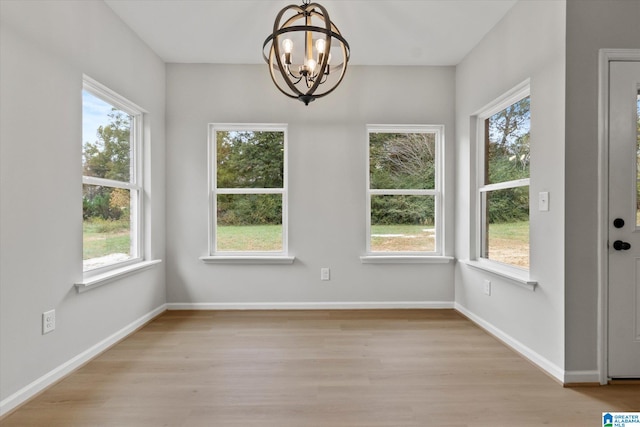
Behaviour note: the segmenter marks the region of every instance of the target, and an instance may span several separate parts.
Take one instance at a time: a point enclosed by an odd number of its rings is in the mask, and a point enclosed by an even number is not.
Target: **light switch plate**
[[[549,211],[549,193],[547,192],[540,192],[539,195],[539,211]]]

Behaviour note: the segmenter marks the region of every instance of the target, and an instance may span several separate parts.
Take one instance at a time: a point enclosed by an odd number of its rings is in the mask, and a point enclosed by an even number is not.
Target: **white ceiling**
[[[361,65],[456,65],[507,12],[518,0],[320,0],[335,24],[352,47],[350,64]],[[302,0],[105,0],[108,6],[166,62],[189,63],[262,64],[262,43],[273,30],[273,23],[279,10],[290,4],[302,4]]]

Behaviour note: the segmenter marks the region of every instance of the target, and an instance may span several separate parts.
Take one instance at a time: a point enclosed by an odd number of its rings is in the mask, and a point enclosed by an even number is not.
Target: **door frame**
[[[608,292],[609,288],[608,273],[608,260],[609,254],[608,241],[609,219],[609,143],[609,63],[615,61],[627,61],[640,62],[640,49],[599,49],[598,114],[598,216],[597,239],[598,289],[598,328],[597,335],[598,352],[597,356],[599,379],[601,385],[607,384],[609,379],[608,370]]]

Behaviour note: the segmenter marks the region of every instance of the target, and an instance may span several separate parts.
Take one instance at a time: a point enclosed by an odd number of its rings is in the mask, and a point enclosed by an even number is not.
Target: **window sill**
[[[365,255],[360,257],[361,262],[364,264],[443,264],[452,262],[455,258],[447,256],[436,256],[414,255]]]
[[[84,278],[81,282],[75,283],[76,288],[79,293],[85,292],[113,281],[133,274],[151,267],[162,262],[162,260],[152,260],[148,261],[144,261],[109,271],[105,273],[86,278]]]
[[[253,264],[257,265],[274,264],[293,264],[295,257],[291,256],[275,255],[277,256],[241,256],[243,255],[233,256],[205,256],[198,258],[203,262],[207,264]]]
[[[527,271],[512,267],[491,262],[472,260],[466,260],[462,262],[472,268],[490,273],[499,276],[527,289],[534,291],[538,283],[537,281],[530,279],[529,272]]]

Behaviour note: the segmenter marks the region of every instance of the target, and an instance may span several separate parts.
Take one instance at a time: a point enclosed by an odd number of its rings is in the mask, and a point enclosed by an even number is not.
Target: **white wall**
[[[614,0],[567,0],[566,159],[566,222],[565,226],[566,250],[566,368],[575,371],[593,370],[597,368],[597,281],[598,275],[597,242],[598,134],[598,54],[599,48],[640,49],[640,1]]]
[[[534,292],[491,274],[474,270],[463,263],[458,263],[456,270],[455,297],[457,305],[471,316],[508,340],[557,376],[561,376],[564,364],[564,170],[565,8],[565,1],[523,1],[516,4],[504,18],[458,66],[456,72],[456,138],[457,168],[456,207],[456,257],[463,261],[473,256],[471,245],[475,224],[475,157],[477,148],[470,130],[470,119],[473,114],[526,79],[531,80],[531,226],[531,276],[540,283]],[[550,193],[550,212],[537,211],[537,196],[542,190]],[[486,278],[492,282],[491,297],[483,294],[483,282]]]
[[[82,294],[77,293],[73,284],[82,278],[82,175],[81,154],[82,78],[85,73],[144,108],[150,113],[150,205],[153,212],[150,225],[152,258],[164,258],[164,146],[165,70],[163,62],[126,27],[103,2],[31,1],[1,1],[0,6],[1,25],[0,48],[0,190],[0,400],[5,403],[21,389],[165,303],[164,264]],[[50,309],[56,309],[56,330],[46,335],[41,335],[41,314]]]
[[[167,271],[169,303],[241,303],[426,302],[453,302],[453,264],[431,265],[362,265],[359,257],[365,250],[365,208],[366,124],[445,124],[446,157],[453,159],[454,111],[454,67],[350,67],[341,86],[329,96],[315,101],[308,106],[280,94],[271,81],[266,65],[215,65],[167,64]],[[294,265],[205,265],[197,258],[207,254],[208,197],[207,192],[207,124],[212,123],[289,123],[289,250],[296,258]],[[320,282],[320,267],[331,267],[331,281]],[[447,245],[452,253],[453,225],[449,220]],[[451,192],[453,173],[449,168],[446,187]],[[453,197],[447,199],[448,216],[452,219]]]

